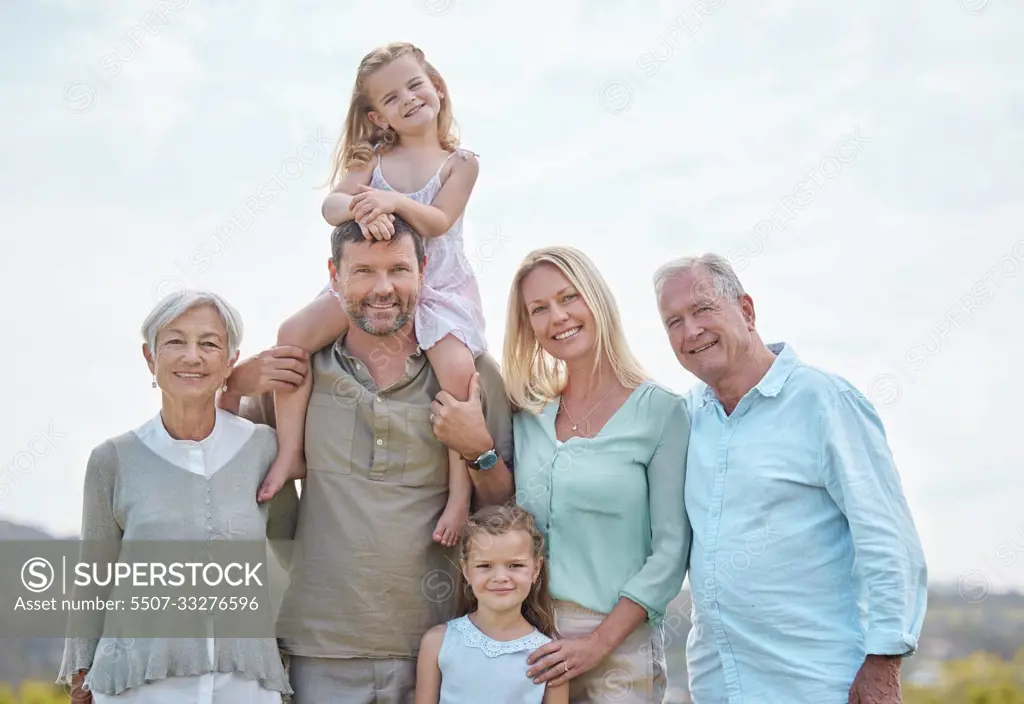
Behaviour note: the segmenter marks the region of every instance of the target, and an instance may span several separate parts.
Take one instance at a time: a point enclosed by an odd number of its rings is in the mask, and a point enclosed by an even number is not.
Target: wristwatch
[[[493,448],[483,453],[473,461],[467,460],[468,466],[476,470],[489,470],[497,464],[498,459],[498,455]]]

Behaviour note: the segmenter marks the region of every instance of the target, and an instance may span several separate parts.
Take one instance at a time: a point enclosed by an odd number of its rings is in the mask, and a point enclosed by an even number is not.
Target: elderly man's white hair
[[[193,308],[203,305],[211,305],[216,309],[223,321],[227,332],[228,356],[232,358],[240,346],[243,330],[242,320],[237,310],[219,295],[209,291],[185,290],[169,294],[155,305],[144,321],[141,329],[143,337],[151,352],[155,353],[157,333],[171,322]]]
[[[653,278],[656,294],[660,294],[662,287],[667,280],[676,275],[695,268],[701,268],[708,274],[715,284],[717,294],[721,297],[731,301],[738,301],[745,293],[742,285],[731,264],[728,259],[712,252],[698,256],[683,257],[669,262],[660,267],[655,273]]]

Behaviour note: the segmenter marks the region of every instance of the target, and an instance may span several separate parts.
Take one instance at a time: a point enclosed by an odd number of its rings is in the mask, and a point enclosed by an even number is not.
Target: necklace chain
[[[578,422],[573,418],[569,411],[567,406],[564,402],[564,396],[560,397],[560,406],[570,421],[572,431],[577,431],[580,424],[586,422],[589,418],[597,409],[610,395],[617,385],[613,384],[606,394],[593,406],[589,413]]]

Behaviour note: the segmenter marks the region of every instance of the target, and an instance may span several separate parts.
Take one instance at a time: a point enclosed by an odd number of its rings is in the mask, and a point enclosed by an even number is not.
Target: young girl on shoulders
[[[343,134],[335,154],[331,193],[323,200],[322,213],[332,227],[354,218],[367,238],[385,246],[393,233],[393,216],[400,216],[425,240],[426,266],[414,322],[417,344],[425,352],[441,388],[459,400],[467,400],[476,359],[486,348],[482,307],[478,285],[464,250],[462,235],[463,214],[479,173],[477,156],[459,148],[447,85],[419,48],[407,43],[393,43],[368,53],[359,65]],[[288,319],[279,330],[278,344],[299,346],[312,354],[335,342],[348,329],[347,309],[355,318],[372,314],[372,307],[397,302],[374,296],[373,300],[354,301],[338,300],[329,284],[319,297]],[[268,501],[288,480],[306,476],[302,445],[305,415],[311,386],[308,381],[299,390],[275,393],[279,454],[257,499]],[[433,535],[436,542],[453,547],[468,513],[472,487],[466,463],[457,453],[449,452],[449,499]]]
[[[527,704],[568,704],[568,683],[552,687],[535,683],[527,675],[527,657],[537,648],[551,641],[555,636],[553,604],[548,589],[548,573],[544,558],[544,541],[530,513],[515,505],[485,507],[475,513],[464,526],[460,539],[460,576],[457,594],[457,617],[426,632],[422,639],[417,666],[415,704],[476,704],[480,702]]]

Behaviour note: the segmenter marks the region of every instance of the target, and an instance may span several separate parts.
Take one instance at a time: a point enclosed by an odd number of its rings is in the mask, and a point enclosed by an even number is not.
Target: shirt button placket
[[[211,510],[208,509],[206,513],[206,530],[208,534],[208,540],[213,538],[212,533],[213,529],[212,524],[212,515]],[[212,479],[207,476],[206,483],[206,493],[205,504],[209,505],[211,503],[212,485]]]
[[[738,693],[738,674],[733,653],[728,640],[718,598],[719,592],[715,567],[716,563],[717,543],[721,526],[724,495],[730,443],[736,429],[736,415],[724,421],[717,460],[717,468],[710,510],[712,519],[709,523],[709,531],[708,574],[711,575],[713,593],[708,606],[711,616],[712,629],[719,649],[727,691],[731,702]]]

